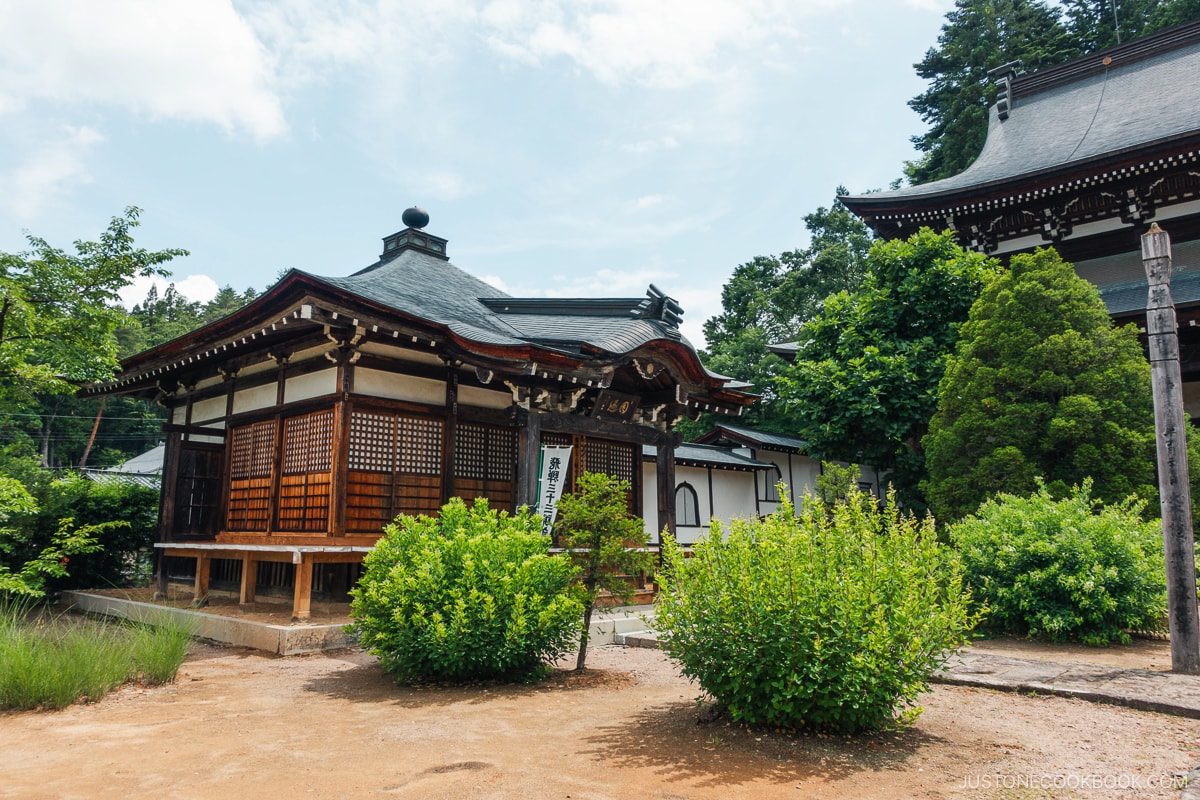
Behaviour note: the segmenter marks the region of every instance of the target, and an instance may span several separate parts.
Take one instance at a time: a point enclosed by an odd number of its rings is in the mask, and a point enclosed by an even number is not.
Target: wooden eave
[[[1186,199],[1200,195],[1200,177],[1194,168],[1200,160],[1200,131],[1188,135],[1166,139],[1149,146],[1138,146],[1100,158],[1004,180],[974,185],[945,192],[899,198],[860,196],[840,199],[879,235],[885,238],[897,238],[909,235],[920,227],[927,226],[940,230],[951,226],[961,238],[967,236],[970,223],[999,214],[1025,214],[1029,222],[1023,226],[1008,223],[1001,232],[993,227],[990,233],[1001,240],[1039,232],[1045,220],[1042,210],[1050,207],[1074,224],[1119,216],[1121,203],[1127,198],[1113,193],[1157,183],[1170,172],[1194,176],[1196,183]],[[1081,203],[1073,199],[1088,194],[1098,197],[1111,196],[1110,202]],[[1088,209],[1086,214],[1076,213],[1075,208]]]

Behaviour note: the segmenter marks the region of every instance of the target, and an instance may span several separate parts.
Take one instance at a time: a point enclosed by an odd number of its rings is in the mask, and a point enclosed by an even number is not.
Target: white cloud
[[[680,88],[711,79],[733,69],[722,57],[726,51],[746,52],[765,42],[799,38],[798,19],[814,10],[842,4],[848,0],[810,0],[798,3],[785,0],[708,0],[700,5],[691,0],[586,0],[543,0],[539,2],[497,0],[486,5],[480,15],[487,42],[501,55],[531,63],[566,57],[607,85],[635,84],[660,88]]]
[[[190,301],[205,303],[213,299],[219,291],[218,283],[207,275],[196,274],[175,278],[166,278],[155,276],[140,276],[119,291],[122,305],[129,309],[145,300],[151,286],[156,287],[160,298],[169,286],[173,283],[177,291]]]
[[[621,145],[620,149],[625,152],[636,153],[645,153],[657,150],[676,149],[679,145],[678,140],[672,136],[664,136],[657,139],[651,139],[628,143]]]
[[[83,156],[96,144],[105,138],[91,127],[64,127],[58,131],[58,136],[43,142],[25,157],[20,164],[6,174],[0,176],[0,204],[21,220],[31,220],[47,205],[51,203],[67,186],[91,182]]]
[[[655,207],[661,205],[665,199],[663,195],[659,194],[650,194],[638,198],[631,203],[632,210],[639,211]]]
[[[229,0],[194,1],[188,0],[41,0],[34,2],[6,4],[0,26],[0,114],[11,113],[37,101],[66,106],[118,107],[152,119],[171,119],[216,124],[228,132],[245,131],[260,141],[281,135],[286,129],[281,101],[272,89],[274,64],[271,57]]]

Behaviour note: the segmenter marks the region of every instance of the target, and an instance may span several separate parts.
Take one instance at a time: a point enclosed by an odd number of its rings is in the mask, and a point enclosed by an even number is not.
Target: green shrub
[[[649,570],[653,565],[653,555],[643,550],[647,541],[643,520],[628,512],[629,481],[602,473],[586,472],[577,479],[575,491],[561,497],[555,530],[561,547],[566,549],[580,569],[578,581],[583,590],[584,612],[576,670],[586,668],[587,644],[594,607],[601,591],[607,591],[621,602],[627,602],[634,588],[627,577]]]
[[[81,700],[98,700],[113,689],[137,678],[149,684],[170,682],[185,659],[191,631],[171,625],[155,628],[74,617],[57,617],[31,611],[27,602],[10,602],[0,606],[0,709],[62,708]]]
[[[576,570],[567,556],[548,554],[550,540],[541,534],[541,518],[526,512],[511,515],[489,509],[485,498],[468,508],[459,498],[443,507],[439,517],[398,517],[364,561],[364,573],[352,592],[352,627],[364,648],[378,656],[383,666],[403,683],[421,680],[526,679],[540,675],[546,664],[568,652],[576,642],[583,606],[573,580]]]
[[[967,582],[978,605],[987,607],[984,625],[1006,632],[1060,640],[1074,638],[1091,645],[1130,641],[1127,630],[1162,628],[1166,611],[1165,572],[1160,522],[1142,521],[1143,502],[1132,499],[1108,507],[1090,498],[1091,480],[1086,480],[1082,487],[1074,487],[1065,499],[1055,500],[1044,485],[1028,497],[1003,494],[985,502],[976,514],[949,528],[949,535],[960,551]]]
[[[973,623],[961,585],[961,571],[953,551],[938,543],[931,518],[920,522],[898,510],[893,495],[881,509],[871,497],[853,489],[845,502],[829,507],[817,497],[806,496],[796,517],[789,502],[765,520],[732,521],[726,541],[718,524],[696,547],[691,559],[668,539],[656,617],[668,652],[736,721],[783,727],[825,729],[845,733],[882,728],[918,714],[914,699],[927,688],[928,678],[961,642]]]

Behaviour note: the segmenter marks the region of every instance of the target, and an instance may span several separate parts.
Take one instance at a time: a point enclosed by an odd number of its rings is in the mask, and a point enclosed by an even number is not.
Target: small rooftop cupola
[[[416,206],[404,210],[402,220],[406,227],[400,231],[384,238],[384,249],[380,257],[380,261],[390,261],[406,250],[415,250],[445,260],[449,260],[446,252],[447,240],[427,233],[422,230],[429,222],[429,214]]]

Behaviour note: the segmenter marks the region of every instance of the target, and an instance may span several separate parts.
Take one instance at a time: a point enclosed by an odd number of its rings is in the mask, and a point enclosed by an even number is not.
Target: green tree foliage
[[[117,292],[136,277],[167,274],[162,265],[187,251],[175,248],[152,252],[134,246],[131,230],[138,226],[139,209],[130,206],[122,217],[114,217],[98,242],[76,241],[74,255],[54,247],[38,237],[28,236],[29,251],[15,255],[0,252],[0,384],[26,396],[39,392],[63,393],[73,391],[73,383],[102,380],[111,376],[117,367],[117,343],[115,332],[125,318]]]
[[[775,394],[774,379],[786,366],[786,362],[769,351],[767,345],[794,340],[802,324],[818,313],[825,298],[836,291],[856,289],[862,279],[866,254],[873,239],[869,229],[836,199],[829,208],[821,207],[803,218],[811,238],[808,247],[774,256],[760,256],[737,267],[722,291],[722,313],[706,321],[704,329],[708,347],[702,356],[706,365],[715,372],[749,382],[763,399],[748,410],[743,422],[763,429],[789,433],[791,426],[785,411]],[[845,187],[838,187],[837,194],[846,194]],[[702,424],[696,432],[708,429]]]
[[[1096,497],[1112,504],[1135,492],[1145,498],[1156,497],[1153,414],[1149,369],[1133,326],[1114,328],[1097,288],[1082,278],[1050,248],[1013,257],[1009,270],[992,279],[971,311],[941,384],[939,405],[924,443],[929,477],[923,488],[934,513],[947,521],[974,512],[985,499],[999,491],[1029,493],[1043,477],[1051,494],[1061,496],[1071,486],[1092,478]]]
[[[926,133],[913,137],[913,142],[924,155],[919,161],[906,164],[905,172],[912,183],[919,184],[948,177],[963,171],[978,155],[986,138],[989,107],[995,102],[997,90],[987,71],[1012,61],[1019,61],[1022,71],[1032,71],[1057,64],[1082,53],[1079,46],[1060,19],[1059,11],[1036,0],[957,0],[954,9],[948,13],[936,46],[915,67],[918,75],[929,82],[928,88],[908,103],[930,127]]]
[[[575,581],[576,569],[567,555],[549,555],[549,538],[541,534],[541,518],[524,511],[515,515],[490,510],[482,497],[469,507],[457,497],[442,508],[438,518],[399,516],[364,560],[364,573],[351,593],[353,625],[363,647],[378,656],[382,665],[403,683],[424,680],[527,679],[536,677],[576,644],[583,607]]]
[[[33,540],[31,529],[40,509],[36,500],[18,480],[0,475],[0,602],[16,597],[37,599],[46,595],[45,586],[48,579],[65,577],[70,556],[94,552],[101,546],[97,540],[98,533],[126,523],[114,522],[76,527],[72,518],[60,519],[48,539],[38,542]]]
[[[583,589],[584,614],[576,669],[583,670],[586,665],[588,634],[596,601],[603,590],[621,601],[627,601],[634,590],[629,578],[650,569],[653,564],[653,555],[643,550],[647,541],[643,521],[628,511],[629,481],[615,478],[603,473],[584,472],[577,480],[575,490],[560,499],[557,519],[554,529],[560,545],[570,553],[580,570],[578,580]]]
[[[1158,522],[1142,522],[1143,503],[1129,500],[1106,507],[1092,498],[1089,480],[1058,501],[1040,483],[1030,495],[1001,494],[986,502],[975,514],[949,528],[949,536],[959,549],[974,604],[985,612],[984,624],[1002,631],[1059,640],[1077,638],[1087,644],[1129,643],[1128,630],[1161,630],[1166,618],[1166,595],[1162,532]]]
[[[816,497],[806,496],[797,517],[788,501],[767,519],[732,521],[726,541],[718,525],[696,546],[690,559],[667,537],[656,619],[668,654],[737,721],[790,728],[826,729],[846,733],[882,728],[916,715],[915,702],[933,673],[961,643],[973,623],[961,585],[961,569],[952,550],[938,543],[931,518],[921,522],[899,511],[892,496],[881,510],[873,498],[852,489],[846,501],[830,507]]]
[[[874,243],[867,259],[867,275],[857,292],[841,292],[827,299],[819,315],[802,328],[796,362],[778,381],[779,394],[791,407],[796,423],[795,433],[808,442],[814,457],[869,464],[888,472],[907,506],[921,507],[917,487],[925,473],[921,439],[937,406],[937,388],[960,327],[982,287],[985,277],[997,268],[995,261],[956,246],[951,236],[924,229],[907,239]]]

